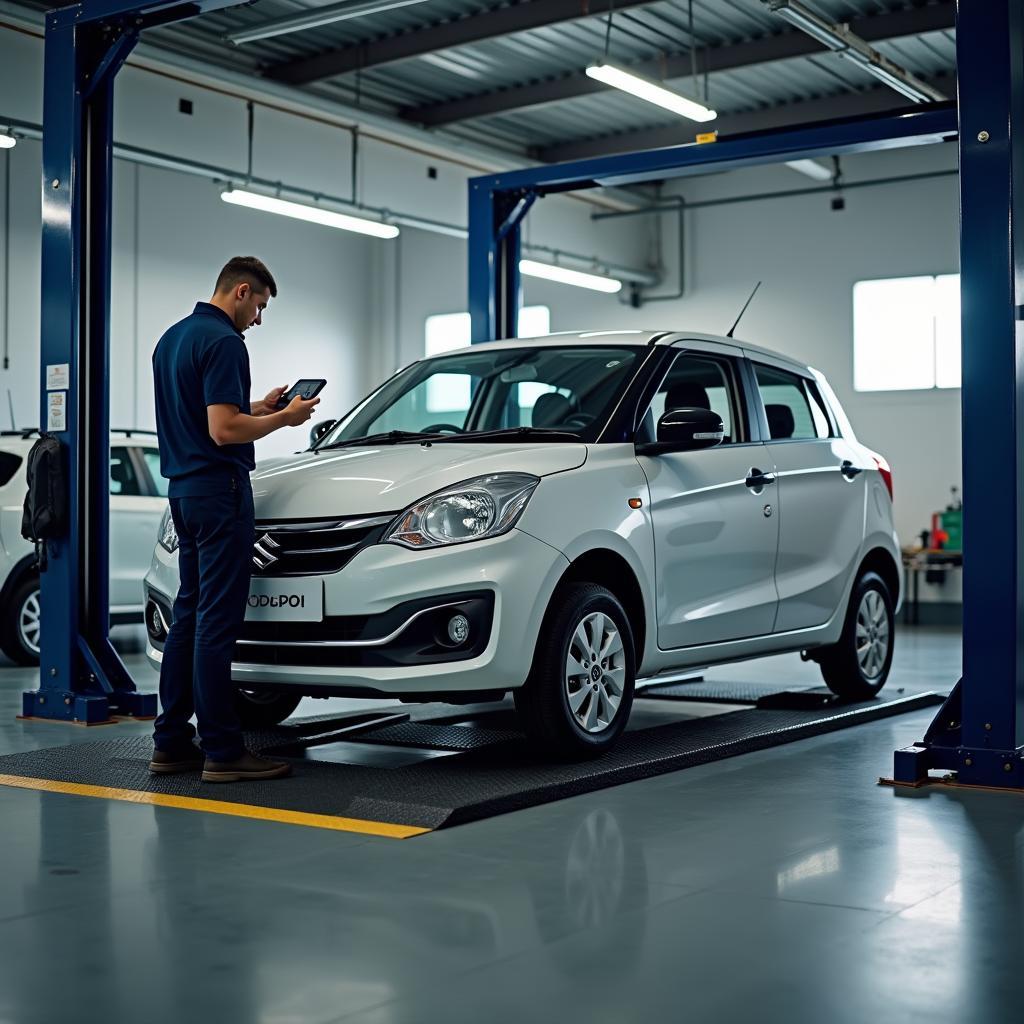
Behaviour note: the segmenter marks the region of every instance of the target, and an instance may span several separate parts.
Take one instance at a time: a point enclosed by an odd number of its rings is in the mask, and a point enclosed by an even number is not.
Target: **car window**
[[[420,361],[398,374],[339,423],[321,443],[322,447],[381,432],[435,430],[443,425],[474,431],[490,431],[521,427],[539,427],[578,433],[584,441],[595,442],[633,375],[641,348],[567,345],[492,350],[484,346]]]
[[[742,418],[737,415],[737,393],[731,366],[728,360],[690,353],[682,353],[676,358],[641,420],[636,435],[637,442],[646,443],[655,441],[657,423],[665,412],[684,407],[706,408],[715,412],[722,418],[725,434],[722,443],[727,444],[742,440]]]
[[[754,368],[759,389],[765,408],[771,440],[804,440],[830,437],[831,431],[829,421],[816,390],[812,394],[810,382],[798,375],[772,367],[755,363]]]
[[[139,479],[132,462],[128,448],[124,447],[112,447],[110,458],[110,495],[131,496],[139,496],[143,493]]]
[[[4,486],[11,480],[21,464],[22,460],[21,457],[13,453],[5,451],[0,451],[0,487]]]
[[[160,459],[159,450],[151,448],[141,448],[140,451],[147,467],[153,486],[155,494],[160,497],[167,498],[169,481],[161,475]]]

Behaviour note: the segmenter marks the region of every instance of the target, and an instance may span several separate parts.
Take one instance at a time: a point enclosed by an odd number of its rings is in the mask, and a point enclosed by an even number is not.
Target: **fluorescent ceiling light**
[[[618,293],[623,288],[622,281],[600,275],[572,270],[564,267],[523,259],[518,266],[522,275],[553,281],[610,294]]]
[[[842,25],[834,25],[796,0],[762,0],[771,12],[798,28],[840,56],[855,63],[887,85],[915,102],[942,101],[946,99],[943,93],[889,59],[869,45],[866,41]]]
[[[643,77],[606,63],[600,63],[587,68],[586,73],[589,77],[692,120],[700,122],[710,121],[717,117],[717,112]]]
[[[14,137],[0,132],[0,149],[11,149],[15,147],[17,141]]]
[[[225,38],[230,42],[237,45],[297,32],[426,2],[426,0],[342,0],[336,3],[271,19],[252,27],[228,33]]]
[[[359,218],[325,209],[292,202],[273,197],[241,190],[232,189],[221,193],[221,198],[226,202],[313,223],[381,238],[396,238],[400,231],[396,226],[366,219]]]
[[[815,180],[822,181],[827,181],[831,180],[833,175],[831,170],[811,159],[799,159],[801,160],[786,161],[785,165],[793,170],[803,174]]]

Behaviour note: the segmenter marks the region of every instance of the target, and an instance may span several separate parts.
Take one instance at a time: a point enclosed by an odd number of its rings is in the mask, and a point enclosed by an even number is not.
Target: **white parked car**
[[[253,476],[257,525],[247,623],[232,666],[247,723],[277,722],[291,713],[302,695],[388,697],[461,703],[500,698],[512,690],[524,729],[545,751],[567,757],[588,756],[610,747],[627,722],[636,681],[779,652],[804,652],[819,663],[827,685],[847,698],[869,698],[883,686],[889,670],[903,577],[891,506],[891,473],[884,459],[858,442],[827,381],[814,369],[735,340],[688,333],[600,332],[478,345],[414,363],[395,375],[325,433],[309,452],[263,462]],[[158,664],[178,582],[173,525],[166,518],[146,584],[150,659]]]
[[[143,620],[143,578],[151,560],[153,543],[166,507],[166,481],[160,475],[157,439],[152,433],[135,431],[114,431],[111,436],[110,489],[110,599],[112,624]],[[34,546],[21,537],[22,508],[27,490],[26,467],[28,454],[39,433],[33,431],[0,432],[0,648],[10,659],[25,665],[38,664],[40,628],[39,582]]]

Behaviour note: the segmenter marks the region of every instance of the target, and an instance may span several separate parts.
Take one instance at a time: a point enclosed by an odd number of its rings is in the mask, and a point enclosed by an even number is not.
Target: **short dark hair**
[[[253,256],[237,256],[230,259],[219,273],[214,291],[220,293],[232,290],[242,283],[248,283],[255,291],[268,291],[272,297],[277,297],[277,285],[270,271],[262,261]]]

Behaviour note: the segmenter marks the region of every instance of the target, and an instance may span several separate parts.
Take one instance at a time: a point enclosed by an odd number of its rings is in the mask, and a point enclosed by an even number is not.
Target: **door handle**
[[[840,471],[845,478],[852,481],[856,476],[863,472],[862,468],[854,465],[850,460],[844,460],[840,466]]]
[[[771,473],[764,473],[760,470],[756,468],[751,468],[745,480],[745,485],[754,490],[759,490],[766,486],[775,482],[775,475]]]

